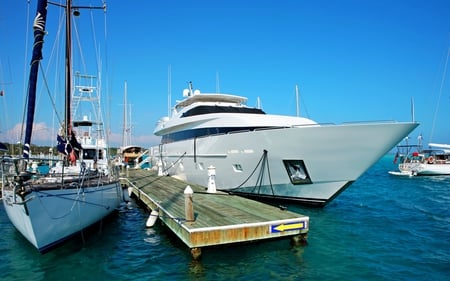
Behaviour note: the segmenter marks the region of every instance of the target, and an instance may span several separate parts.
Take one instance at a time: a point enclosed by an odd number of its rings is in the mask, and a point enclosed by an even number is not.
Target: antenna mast
[[[169,65],[168,68],[168,115],[166,116],[170,117],[171,115],[171,65]]]
[[[295,87],[296,95],[296,116],[298,117],[300,116],[299,103],[299,93],[298,86],[297,83]]]

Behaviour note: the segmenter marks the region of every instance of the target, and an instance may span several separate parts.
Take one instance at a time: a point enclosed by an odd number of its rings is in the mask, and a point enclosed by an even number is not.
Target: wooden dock
[[[191,250],[192,256],[196,259],[200,257],[202,247],[277,238],[290,237],[296,243],[305,242],[309,228],[309,217],[252,200],[222,192],[207,193],[205,187],[187,183],[168,176],[158,176],[155,171],[143,170],[129,170],[126,177],[122,178],[122,184],[131,189],[134,196],[151,210],[153,215],[157,217],[183,241]],[[184,194],[188,185],[192,190],[194,194]]]

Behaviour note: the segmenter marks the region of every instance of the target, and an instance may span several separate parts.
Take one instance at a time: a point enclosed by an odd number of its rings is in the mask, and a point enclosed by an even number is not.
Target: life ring
[[[431,155],[429,158],[428,156],[427,162],[428,160],[428,164],[433,164],[434,163],[434,159]]]

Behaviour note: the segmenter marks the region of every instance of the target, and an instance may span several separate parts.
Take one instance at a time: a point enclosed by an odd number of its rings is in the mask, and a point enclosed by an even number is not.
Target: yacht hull
[[[170,175],[175,176],[187,182],[207,186],[209,181],[208,168],[215,168],[215,185],[218,190],[230,191],[247,196],[293,201],[300,203],[323,206],[328,203],[366,171],[371,166],[413,130],[417,127],[418,123],[356,123],[354,124],[307,126],[248,131],[209,136],[162,144],[157,149],[162,167]],[[300,166],[301,174],[298,181],[292,180],[294,173],[290,166]]]

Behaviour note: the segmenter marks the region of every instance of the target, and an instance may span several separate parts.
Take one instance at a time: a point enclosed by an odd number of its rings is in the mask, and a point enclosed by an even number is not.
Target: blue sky
[[[132,142],[146,147],[156,144],[158,140],[152,133],[157,120],[168,113],[168,70],[170,65],[172,102],[182,98],[182,91],[190,80],[201,92],[224,92],[248,97],[248,105],[255,105],[259,96],[266,113],[296,115],[295,84],[299,86],[301,98],[300,109],[301,115],[322,123],[384,120],[411,121],[411,98],[415,105],[415,119],[421,123],[411,137],[422,133],[426,141],[450,143],[450,88],[449,71],[441,90],[445,61],[450,45],[450,0],[388,0],[366,1],[349,0],[285,1],[266,0],[258,1],[161,1],[142,0],[120,1],[109,0],[107,4],[106,24],[107,40],[98,35],[104,28],[104,12],[95,12],[96,34],[101,38],[97,43],[102,49],[102,76],[105,121],[110,123],[110,141],[113,146],[120,146],[122,138],[124,81],[127,81],[128,100],[131,105],[133,129]],[[30,22],[34,16],[36,1],[18,0],[1,0],[0,6],[0,86],[5,94],[0,99],[0,139],[6,142],[17,142],[18,134],[14,131],[22,119],[23,99],[31,51],[32,34],[26,35],[28,6],[30,10]],[[57,8],[49,7],[46,42],[44,46],[44,62],[51,57],[52,40],[57,32]],[[36,143],[43,144],[55,139],[48,132],[53,123],[49,114],[37,113],[43,128],[36,138]],[[87,22],[91,22],[91,12],[82,13]],[[79,31],[87,33],[88,27],[80,24]],[[89,0],[78,0],[75,4],[87,4]],[[89,56],[85,60],[90,63],[96,59]],[[24,48],[28,38],[28,50]]]

